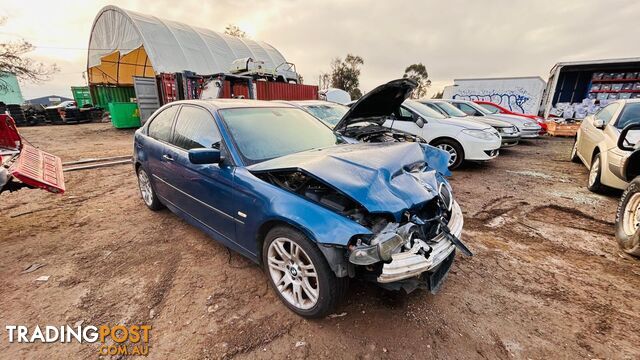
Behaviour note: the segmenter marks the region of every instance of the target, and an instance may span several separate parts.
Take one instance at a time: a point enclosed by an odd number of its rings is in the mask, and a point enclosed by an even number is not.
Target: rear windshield
[[[349,108],[343,105],[337,104],[315,104],[313,105],[302,105],[306,110],[329,126],[329,127],[334,128],[337,124],[347,112]]]
[[[223,109],[219,111],[232,137],[238,151],[248,165],[274,158],[311,149],[328,147],[336,144],[340,141],[331,130],[305,111],[295,108],[241,108]]]

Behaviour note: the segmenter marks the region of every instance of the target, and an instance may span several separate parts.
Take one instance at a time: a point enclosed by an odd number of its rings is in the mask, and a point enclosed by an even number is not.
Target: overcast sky
[[[328,71],[330,59],[352,53],[364,57],[361,79],[361,89],[367,91],[379,84],[402,76],[404,68],[410,64],[420,62],[426,65],[433,83],[429,96],[456,78],[510,76],[540,76],[546,80],[551,67],[558,61],[581,60],[640,56],[638,41],[640,37],[640,1],[539,0],[535,1],[496,0],[476,1],[362,1],[334,0],[310,1],[194,0],[64,1],[2,0],[0,15],[8,18],[5,26],[0,27],[0,40],[24,38],[38,47],[30,56],[42,61],[58,64],[61,70],[52,81],[37,85],[23,83],[22,88],[25,99],[52,94],[70,95],[70,86],[85,84],[81,73],[86,70],[87,47],[91,25],[100,8],[109,4],[222,32],[227,24],[238,24],[254,39],[266,41],[281,51],[287,60],[294,63],[308,84],[316,84],[319,73]]]

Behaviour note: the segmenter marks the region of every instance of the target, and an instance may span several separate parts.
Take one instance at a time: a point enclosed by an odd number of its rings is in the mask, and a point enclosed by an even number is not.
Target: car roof
[[[183,100],[171,102],[172,105],[183,104],[191,104],[198,105],[215,110],[231,108],[256,108],[279,107],[287,107],[292,108],[295,107],[285,102],[280,102],[246,99],[213,99],[211,100]]]
[[[287,101],[279,101],[281,102],[289,104],[302,106],[309,105],[343,105],[341,104],[329,101],[321,100],[289,100]]]

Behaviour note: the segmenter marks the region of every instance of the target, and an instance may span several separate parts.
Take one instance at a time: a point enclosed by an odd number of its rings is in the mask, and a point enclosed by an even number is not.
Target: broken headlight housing
[[[393,253],[397,252],[406,241],[406,239],[396,233],[397,228],[397,224],[390,223],[372,240],[370,245],[363,244],[361,243],[354,246],[349,257],[350,262],[357,265],[370,265],[382,261],[390,261]]]

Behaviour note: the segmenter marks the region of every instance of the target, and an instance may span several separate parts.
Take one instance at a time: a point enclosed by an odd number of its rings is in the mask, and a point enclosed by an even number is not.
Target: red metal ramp
[[[37,188],[40,188],[53,193],[64,193],[65,187],[61,159],[54,155],[45,152],[27,144],[23,144],[22,150],[16,161],[9,169],[12,176],[24,183]]]

